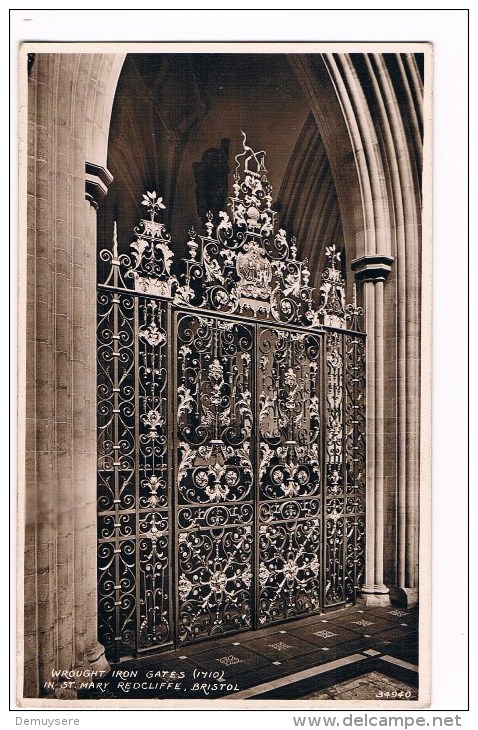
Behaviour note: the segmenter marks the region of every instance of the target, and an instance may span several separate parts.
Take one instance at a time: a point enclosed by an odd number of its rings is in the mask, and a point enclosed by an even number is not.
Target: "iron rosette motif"
[[[137,377],[136,392],[138,413],[137,476],[139,533],[138,538],[138,643],[142,650],[162,645],[171,639],[171,606],[169,582],[171,569],[169,524],[170,518],[171,486],[168,482],[168,391],[170,376],[168,364],[167,310],[164,302],[147,296],[138,296],[137,333]]]
[[[187,532],[180,532],[178,548],[179,572],[178,592],[179,600],[179,613],[178,636],[180,642],[185,643],[219,634],[228,633],[250,628],[252,624],[252,530],[250,525],[234,525],[228,524],[227,527],[204,530],[198,529]],[[229,522],[233,519],[234,509],[228,517]]]
[[[276,522],[269,524],[261,524],[259,540],[260,557],[259,578],[259,624],[266,625],[289,618],[319,611],[321,606],[321,572],[320,559],[321,521],[318,516],[304,520],[289,522]],[[306,511],[312,512],[319,506],[317,501],[311,503]]]

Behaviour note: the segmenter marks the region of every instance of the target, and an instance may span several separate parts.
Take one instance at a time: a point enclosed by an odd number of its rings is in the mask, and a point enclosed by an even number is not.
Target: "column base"
[[[111,668],[105,656],[105,648],[98,640],[92,647],[87,650],[87,658],[89,667],[96,672],[102,672],[102,674],[106,674],[110,672]]]
[[[67,688],[59,686],[54,689],[54,698],[61,700],[77,700],[77,690],[75,687],[71,688],[69,687]]]
[[[75,667],[72,671],[70,676],[63,678],[56,684],[53,695],[56,699],[65,700],[77,699],[78,690],[93,682],[100,681],[105,676],[111,672],[111,668],[105,656],[105,649],[101,643],[95,641],[95,644],[87,650],[85,663]]]
[[[418,588],[404,588],[396,586],[390,586],[390,596],[393,603],[405,608],[410,608],[418,604]]]
[[[388,606],[391,605],[389,592],[389,588],[382,584],[383,585],[363,586],[361,594],[357,599],[357,603],[366,607]]]

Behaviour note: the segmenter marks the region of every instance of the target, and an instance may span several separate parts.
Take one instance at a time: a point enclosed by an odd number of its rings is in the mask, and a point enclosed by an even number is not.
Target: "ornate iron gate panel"
[[[251,393],[254,331],[250,324],[181,312],[177,316],[177,402],[178,440],[177,489],[178,589],[177,628],[179,641],[186,642],[220,633],[243,630],[252,626],[252,603],[254,491],[254,472],[251,457],[252,426]]]
[[[358,333],[344,333],[342,337],[345,354],[344,370],[345,390],[345,405],[343,414],[345,433],[345,528],[346,543],[344,551],[345,571],[345,601],[350,602],[356,601],[357,591],[363,584],[365,579],[365,516],[366,512],[365,449],[365,337]],[[356,325],[356,319],[352,323]]]
[[[364,374],[364,338],[358,334],[352,335],[348,333],[333,331],[325,334],[326,350],[326,436],[324,453],[326,465],[325,490],[325,543],[324,556],[326,580],[325,584],[324,607],[331,607],[355,600],[356,588],[363,583],[365,541],[365,450],[364,435],[365,431]]]
[[[99,635],[111,659],[272,624],[353,602],[363,582],[365,542],[365,345],[357,323],[362,312],[355,303],[346,306],[339,250],[328,246],[318,306],[314,301],[307,262],[298,260],[296,241],[278,228],[262,153],[254,153],[244,140],[244,150],[237,157],[230,213],[208,214],[203,236],[190,229],[187,256],[175,273],[170,238],[157,218],[164,205],[154,192],[142,196],[150,217],[141,220],[128,254],[119,254],[115,231],[113,249],[100,252],[98,299],[98,561]]]
[[[171,574],[171,491],[172,482],[170,451],[169,381],[170,377],[168,333],[170,329],[170,305],[158,299],[126,291],[119,267],[130,264],[127,257],[118,257],[116,243],[112,254],[104,253],[103,260],[111,260],[111,273],[105,285],[98,287],[98,551],[99,632],[111,655],[117,657],[172,642],[171,624],[172,606],[170,598]]]
[[[320,443],[321,433],[320,382],[322,335],[286,330],[275,327],[260,326],[258,341],[260,462],[259,471],[259,579],[259,621],[262,625],[321,610],[321,470]]]

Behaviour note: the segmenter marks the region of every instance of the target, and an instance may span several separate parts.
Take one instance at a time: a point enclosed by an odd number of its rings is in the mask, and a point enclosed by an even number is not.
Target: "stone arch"
[[[394,593],[406,602],[416,600],[418,574],[419,416],[420,391],[421,193],[423,130],[422,108],[423,80],[415,54],[325,54],[313,56],[290,55],[290,61],[309,100],[326,149],[337,192],[343,227],[345,246],[352,259],[357,281],[362,285],[368,338],[367,381],[368,482],[370,486],[368,516],[368,582],[371,593],[384,589],[384,576],[399,590]],[[397,543],[397,551],[384,548],[384,534],[389,545]],[[393,361],[385,362],[385,349],[392,354]],[[383,284],[391,272],[389,286]]]

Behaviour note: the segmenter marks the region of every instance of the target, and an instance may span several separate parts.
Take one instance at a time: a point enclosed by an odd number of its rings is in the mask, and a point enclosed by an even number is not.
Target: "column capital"
[[[376,254],[374,255],[368,255],[355,259],[351,263],[351,268],[355,275],[355,279],[356,283],[383,281],[387,279],[390,273],[394,258],[384,254]]]
[[[113,180],[113,176],[108,169],[100,165],[86,161],[85,164],[85,197],[96,210],[106,195],[109,187]]]

